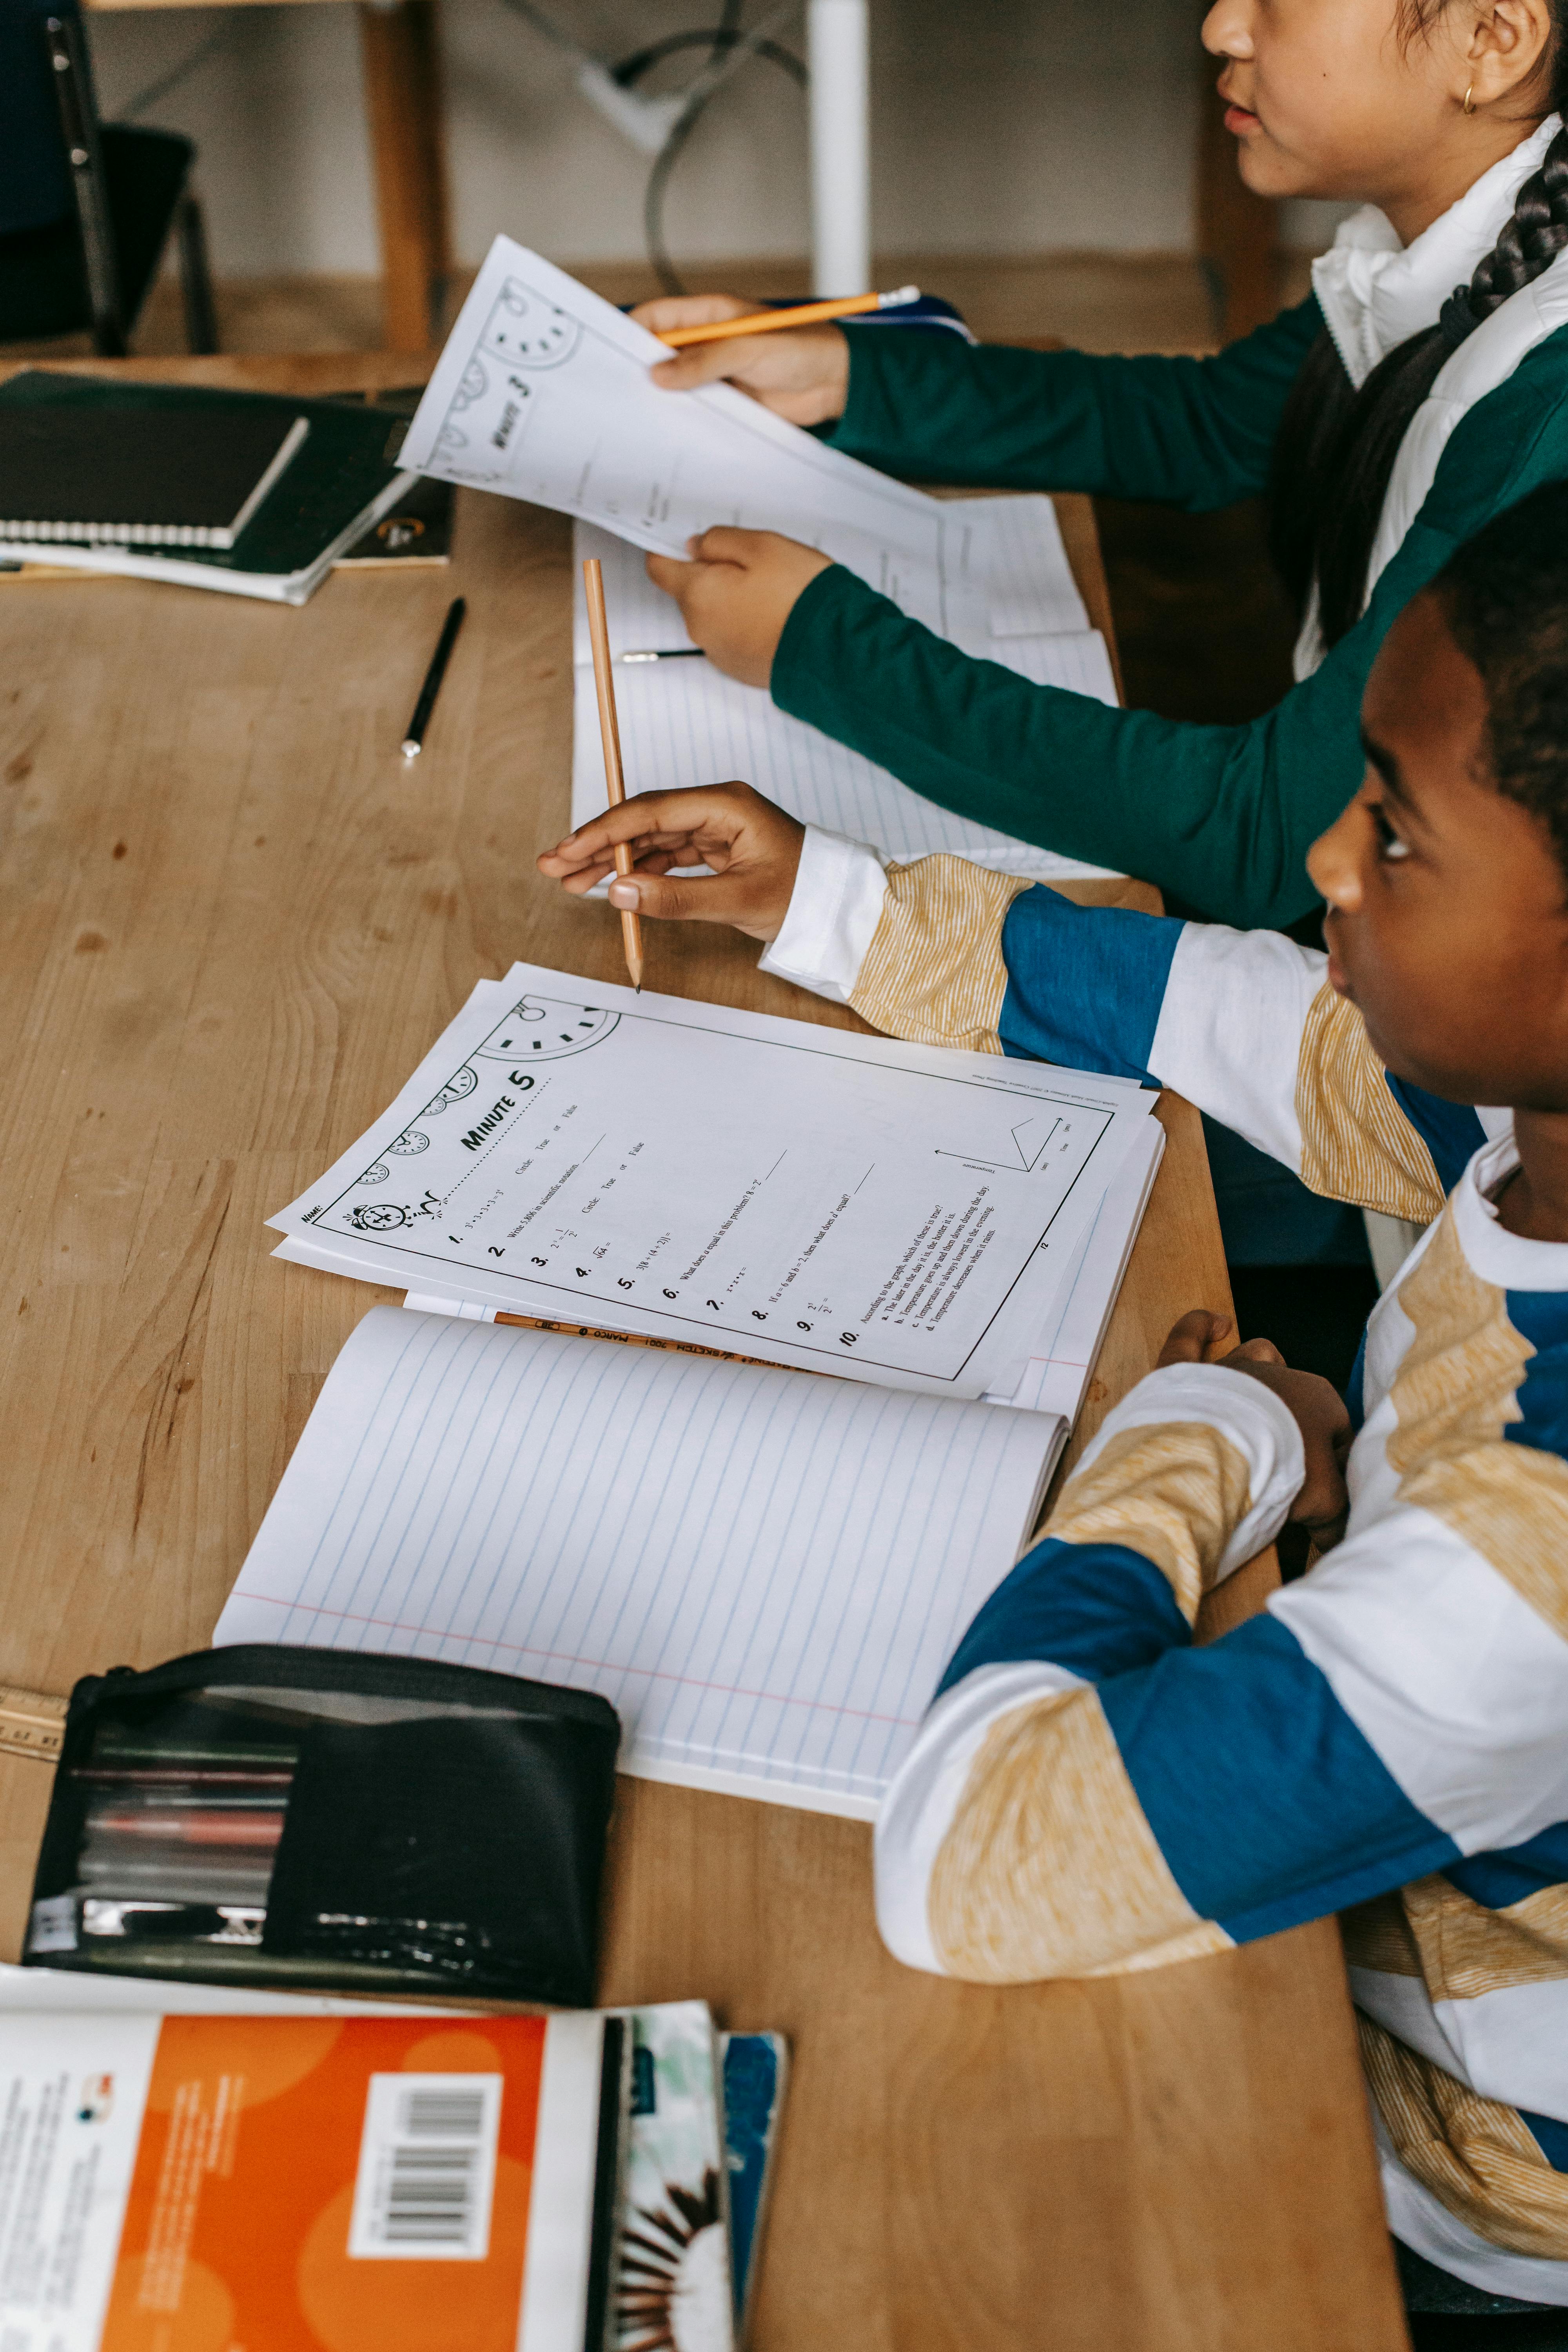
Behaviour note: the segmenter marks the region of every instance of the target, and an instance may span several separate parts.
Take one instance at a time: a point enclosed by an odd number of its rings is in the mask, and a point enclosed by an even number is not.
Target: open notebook
[[[310,1643],[437,1657],[599,1691],[619,1709],[624,1726],[622,1769],[868,1819],[910,1744],[947,1659],[979,1602],[1006,1573],[1032,1532],[1059,1434],[1052,1415],[877,1388],[830,1377],[376,1307],[359,1324],[332,1369],[220,1619],[215,1642]]]
[[[606,790],[581,570],[588,556],[602,563],[613,651],[618,721],[628,789],[636,793],[737,779],[747,782],[801,821],[868,841],[900,863],[947,851],[997,870],[1037,878],[1094,876],[1105,872],[952,814],[914,793],[889,772],[776,707],[768,692],[731,680],[701,657],[626,662],[626,653],[673,653],[690,645],[678,606],[647,581],[641,551],[605,530],[580,521],[574,529],[574,694],[572,823],[575,829],[604,811]],[[985,626],[946,631],[967,652],[1014,669],[1035,684],[1064,687],[1114,706],[1116,688],[1105,641],[1088,625],[1048,498],[997,498],[950,502],[945,512],[972,512],[993,588]]]

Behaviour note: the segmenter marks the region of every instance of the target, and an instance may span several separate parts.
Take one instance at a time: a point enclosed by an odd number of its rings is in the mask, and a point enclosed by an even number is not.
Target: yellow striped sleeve
[[[1421,1961],[1421,1973],[1433,2000],[1463,2000],[1523,1986],[1559,1983],[1568,1978],[1568,1887],[1555,1884],[1498,1911],[1476,1903],[1439,1873],[1403,1889],[1403,1906]]]
[[[1515,2252],[1556,2261],[1568,2260],[1568,2175],[1556,2172],[1515,2109],[1478,2095],[1365,2017],[1357,2015],[1363,2056],[1373,2096],[1402,2164],[1455,2216],[1489,2241]]]
[[[1045,1532],[1053,1538],[1075,1544],[1107,1543],[1125,1546],[1144,1557],[1164,1575],[1189,1626],[1194,1622],[1201,1598],[1212,1584],[1227,1542],[1250,1508],[1249,1471],[1242,1452],[1222,1430],[1205,1423],[1173,1423],[1124,1429],[1112,1435],[1089,1464],[1068,1480]]]
[[[1301,1180],[1315,1192],[1425,1225],[1440,1212],[1446,1196],[1426,1140],[1402,1112],[1386,1082],[1385,1069],[1372,1047],[1361,1013],[1325,982],[1310,1007],[1302,1035],[1295,1103],[1302,1138]]]
[[[1003,922],[1013,899],[1032,886],[1027,880],[986,870],[952,854],[940,854],[908,866],[889,866],[883,913],[849,1001],[855,1012],[883,1033],[921,1043],[1001,1053],[998,1028],[1007,981],[1001,943]]]
[[[1027,1703],[992,1724],[973,1762],[930,1877],[928,1916],[934,1951],[944,1972],[970,1980],[1001,1984],[1121,1971],[1229,1948],[1231,1939],[1214,1923],[1202,1920],[1180,1891],[1134,1793],[1095,1689],[1085,1686]]]
[[[1434,1514],[1493,1568],[1560,1636],[1568,1641],[1568,1461],[1542,1449],[1506,1441],[1505,1431],[1522,1418],[1516,1393],[1535,1348],[1510,1322],[1506,1291],[1483,1280],[1468,1264],[1451,1211],[1445,1213],[1424,1254],[1398,1286],[1397,1301],[1412,1328],[1412,1338],[1390,1392],[1398,1423],[1386,1445],[1388,1464],[1400,1475],[1400,1501]]]

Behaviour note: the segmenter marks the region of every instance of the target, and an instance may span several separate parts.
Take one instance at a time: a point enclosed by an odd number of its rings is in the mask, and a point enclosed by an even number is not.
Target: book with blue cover
[[[776,2141],[788,2074],[788,2045],[781,2033],[766,2032],[721,2035],[728,2176],[731,2264],[738,2343],[745,2343],[754,2295],[758,2255],[771,2185]]]

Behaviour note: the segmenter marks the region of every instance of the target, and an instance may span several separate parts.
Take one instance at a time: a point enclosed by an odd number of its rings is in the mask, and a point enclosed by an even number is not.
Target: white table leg
[[[813,291],[821,299],[859,294],[871,288],[868,0],[808,0]]]

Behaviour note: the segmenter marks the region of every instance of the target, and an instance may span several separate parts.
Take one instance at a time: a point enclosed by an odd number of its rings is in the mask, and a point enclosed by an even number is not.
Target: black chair
[[[124,124],[100,124],[76,0],[0,0],[0,342],[37,340],[88,331],[97,353],[121,356],[171,234],[177,239],[188,346],[194,353],[217,350],[216,319],[200,208],[188,185],[195,148],[182,135]]]

